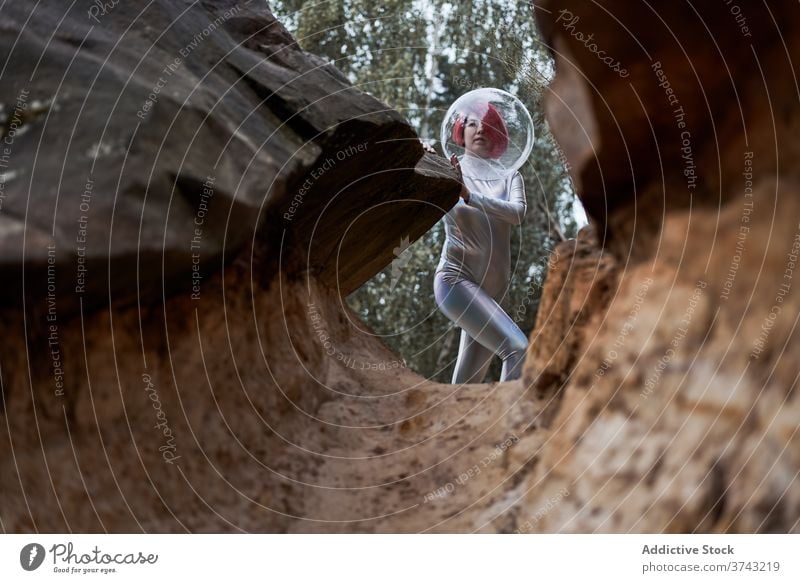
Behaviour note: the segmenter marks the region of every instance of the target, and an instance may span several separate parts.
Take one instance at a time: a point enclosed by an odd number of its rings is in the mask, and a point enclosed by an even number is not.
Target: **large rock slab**
[[[100,10],[95,2],[9,3],[3,7],[0,42],[7,56],[0,92],[9,131],[4,134],[5,166],[0,231],[0,275],[6,283],[0,296],[4,306],[39,305],[46,300],[48,283],[54,284],[62,316],[103,303],[148,302],[179,291],[196,292],[202,278],[219,270],[253,240],[270,248],[267,279],[275,275],[283,249],[297,250],[298,258],[283,259],[283,270],[312,270],[330,282],[339,281],[346,294],[354,290],[391,260],[391,250],[402,235],[420,236],[455,202],[457,189],[444,165],[425,159],[419,172],[415,167],[424,155],[412,129],[398,113],[352,86],[332,64],[301,50],[263,2],[211,1],[193,5],[161,0],[154,2],[123,2]],[[417,221],[395,219],[407,217],[410,204]],[[48,281],[48,260],[57,262]],[[364,220],[346,219],[365,213]]]

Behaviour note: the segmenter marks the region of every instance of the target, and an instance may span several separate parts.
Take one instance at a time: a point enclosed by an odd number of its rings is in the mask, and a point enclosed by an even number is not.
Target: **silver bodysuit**
[[[518,171],[508,179],[492,178],[492,173],[471,162],[469,155],[461,158],[464,182],[470,194],[468,204],[461,198],[445,216],[445,240],[434,280],[434,292],[439,309],[462,330],[458,357],[452,383],[481,383],[495,353],[503,359],[501,381],[519,378],[529,340],[498,303],[506,293],[510,282],[510,234],[512,226],[521,224],[527,209],[523,179]]]

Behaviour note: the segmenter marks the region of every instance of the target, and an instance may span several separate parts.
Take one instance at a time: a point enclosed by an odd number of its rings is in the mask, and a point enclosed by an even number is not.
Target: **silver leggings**
[[[519,379],[529,340],[516,324],[487,292],[470,280],[452,278],[438,271],[434,279],[434,294],[439,309],[452,321],[462,329],[460,345],[452,382],[453,384],[482,383],[492,359],[495,353],[503,359],[502,371],[500,381]]]

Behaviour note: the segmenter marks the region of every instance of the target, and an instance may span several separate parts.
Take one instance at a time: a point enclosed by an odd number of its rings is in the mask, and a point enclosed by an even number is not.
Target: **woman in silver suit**
[[[510,233],[513,226],[521,224],[527,209],[523,179],[518,171],[506,178],[496,172],[497,166],[493,162],[504,153],[508,145],[508,132],[500,112],[488,102],[480,108],[461,114],[453,129],[453,141],[466,149],[460,159],[453,155],[450,160],[463,182],[459,202],[444,216],[446,237],[434,279],[434,293],[438,308],[461,329],[460,345],[452,383],[482,383],[494,354],[499,355],[503,361],[501,381],[517,379],[520,375],[528,344],[526,336],[498,303],[506,294],[510,281]]]

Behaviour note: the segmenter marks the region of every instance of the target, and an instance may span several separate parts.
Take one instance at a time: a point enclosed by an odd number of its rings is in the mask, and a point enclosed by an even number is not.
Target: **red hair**
[[[478,103],[474,109],[481,118],[481,122],[484,128],[484,132],[491,145],[491,149],[489,155],[492,158],[498,158],[504,154],[508,147],[509,137],[507,127],[500,113],[495,106],[490,103]],[[464,122],[467,116],[465,113],[458,113],[456,122],[453,127],[452,134],[453,141],[461,147],[465,147],[464,128]]]

